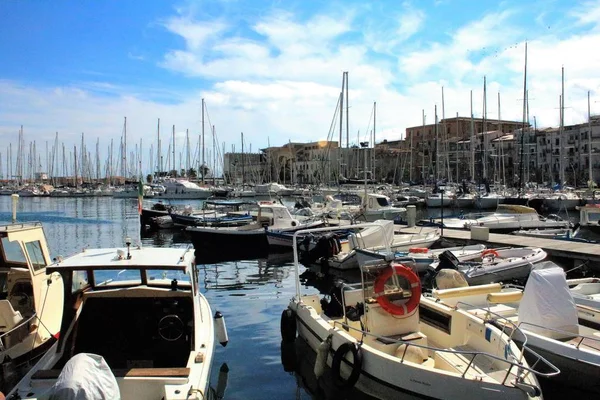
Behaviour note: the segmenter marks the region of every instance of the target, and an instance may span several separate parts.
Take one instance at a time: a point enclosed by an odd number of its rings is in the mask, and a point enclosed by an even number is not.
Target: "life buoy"
[[[407,316],[413,312],[418,306],[420,302],[421,292],[421,286],[419,278],[413,271],[413,270],[400,264],[393,264],[382,272],[383,273],[376,278],[374,285],[374,290],[378,303],[384,310],[393,315],[403,316]],[[385,290],[385,282],[395,274],[404,277],[409,283],[412,292],[411,296],[407,302],[403,304],[395,304],[384,294]]]
[[[482,252],[481,258],[483,258],[489,255],[491,255],[494,257],[499,257],[499,253],[496,250],[492,249],[487,249]]]
[[[409,253],[426,253],[430,250],[427,248],[420,248],[416,247],[414,248],[409,248]]]
[[[293,311],[288,308],[282,312],[280,326],[282,340],[286,342],[293,342],[296,338],[296,319]]]
[[[359,379],[362,366],[362,354],[360,348],[356,343],[346,342],[338,347],[334,354],[331,367],[333,380],[335,386],[340,389],[348,389],[353,387]],[[340,369],[342,361],[348,352],[351,352],[353,357],[352,370],[348,378],[346,379],[342,378]]]

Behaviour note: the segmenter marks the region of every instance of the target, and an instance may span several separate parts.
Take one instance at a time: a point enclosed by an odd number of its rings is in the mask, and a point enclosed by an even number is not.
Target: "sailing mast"
[[[434,108],[435,120],[434,128],[435,132],[435,155],[434,172],[435,186],[437,186],[438,176],[438,119],[437,110],[437,106],[436,104]]]
[[[471,119],[471,126],[470,149],[471,157],[470,166],[470,179],[473,180],[475,179],[475,137],[474,121],[473,110],[473,94],[471,89],[470,94]]]
[[[526,120],[526,107],[527,85],[527,41],[525,44],[525,56],[524,73],[523,96],[523,119],[521,135],[520,142],[520,151],[519,174],[519,191],[523,190],[523,163],[524,141],[524,136]]]
[[[487,136],[487,107],[486,76],[484,76],[483,93],[483,121],[481,143],[481,151],[480,151],[482,166],[482,181],[485,183],[487,180]]]
[[[592,158],[592,132],[591,119],[590,96],[590,91],[588,91],[588,186],[593,188],[594,181],[593,181]]]
[[[376,119],[377,111],[376,102],[374,102],[373,109],[374,120],[373,131],[373,135],[372,156],[372,167],[373,171],[372,174],[372,178],[374,182],[377,182],[376,173],[376,159],[375,155],[376,141]]]
[[[560,184],[561,188],[565,181],[563,159],[563,150],[566,143],[565,142],[563,137],[564,135],[564,65],[561,69],[561,90],[560,113],[560,127],[559,131],[560,141],[560,160],[559,164],[560,172]]]
[[[172,140],[173,144],[172,149],[173,167],[174,175],[177,176],[176,160],[175,141],[175,125],[173,125],[172,130]]]
[[[201,147],[202,145],[202,160],[200,170],[201,168],[202,176],[202,184],[206,183],[205,182],[205,175],[204,171],[205,171],[204,167],[205,163],[205,145],[204,124],[205,126],[204,117],[204,109],[205,107],[204,98],[202,98],[202,113],[201,120],[202,126],[201,130],[202,140]]]

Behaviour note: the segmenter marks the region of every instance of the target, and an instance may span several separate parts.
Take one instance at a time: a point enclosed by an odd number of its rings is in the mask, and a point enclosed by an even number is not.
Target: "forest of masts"
[[[197,178],[203,181],[215,175],[211,171],[222,170],[223,156],[225,144],[221,150],[217,140],[215,125],[210,125],[210,145],[212,149],[206,149],[205,114],[206,106],[203,98],[202,103],[202,129],[195,148],[191,147],[190,135],[187,129],[183,149],[177,153],[174,124],[171,133],[161,136],[160,117],[157,123],[157,146],[153,143],[149,147],[147,167],[143,167],[143,138],[132,148],[128,148],[127,135],[127,117],[124,118],[122,135],[117,143],[112,139],[106,150],[105,157],[101,157],[100,138],[96,139],[95,147],[90,148],[85,140],[85,134],[81,133],[81,142],[71,147],[60,141],[58,131],[52,143],[45,141],[45,146],[41,147],[35,140],[25,143],[23,125],[19,128],[17,144],[8,143],[5,154],[0,150],[0,180],[17,185],[42,181],[53,184],[78,184],[83,182],[94,183],[116,184],[143,179],[163,177],[180,177]],[[167,136],[168,147],[165,155],[162,149],[163,137]]]

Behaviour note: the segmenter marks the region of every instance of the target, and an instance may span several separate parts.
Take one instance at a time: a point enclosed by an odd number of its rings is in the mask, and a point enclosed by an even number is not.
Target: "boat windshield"
[[[383,197],[377,197],[377,204],[378,202],[379,206],[384,207],[390,206],[390,203],[389,203],[387,198]]]
[[[189,284],[191,283],[190,277],[185,273],[181,271],[169,270],[145,270],[147,271],[132,269],[130,270],[125,269],[121,270],[97,270],[93,271],[95,281],[97,286],[132,286],[141,285],[142,281],[142,274],[146,272],[147,276],[148,285],[168,285],[171,281],[176,280],[179,282]]]

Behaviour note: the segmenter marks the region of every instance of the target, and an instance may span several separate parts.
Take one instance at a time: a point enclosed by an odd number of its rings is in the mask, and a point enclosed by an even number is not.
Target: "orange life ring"
[[[409,248],[409,253],[426,253],[430,250],[427,248],[420,248],[416,247],[414,248]]]
[[[483,258],[487,256],[487,255],[491,255],[495,257],[499,257],[499,253],[496,250],[492,249],[488,249],[483,251],[481,257]]]
[[[413,271],[412,269],[400,264],[392,264],[389,268],[385,269],[376,279],[374,285],[374,291],[378,303],[384,310],[393,315],[406,316],[412,313],[418,306],[420,302],[421,292],[421,286],[419,278]],[[384,293],[385,289],[385,284],[388,279],[394,275],[394,274],[402,276],[409,282],[412,292],[410,299],[406,303],[397,305],[393,303]]]

